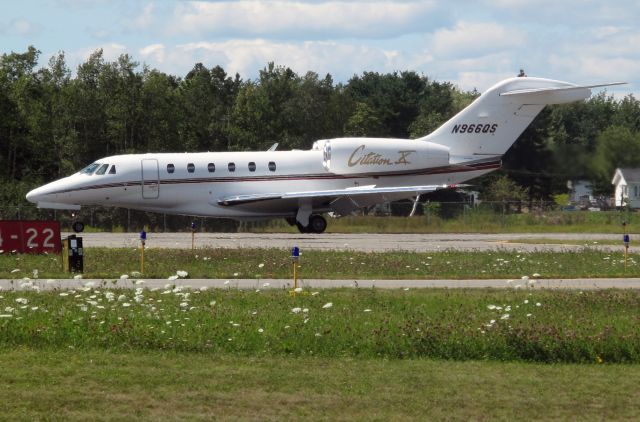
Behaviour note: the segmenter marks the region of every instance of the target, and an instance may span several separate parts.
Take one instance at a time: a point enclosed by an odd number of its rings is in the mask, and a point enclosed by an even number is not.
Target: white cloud
[[[171,72],[181,75],[186,74],[198,61],[209,67],[220,65],[230,74],[238,73],[244,78],[255,78],[259,70],[269,62],[290,67],[299,74],[303,74],[310,70],[322,74],[331,73],[337,80],[347,80],[354,74],[361,73],[366,70],[387,71],[406,68],[403,64],[405,57],[397,51],[390,51],[354,44],[323,41],[289,42],[274,42],[261,39],[255,40],[234,40],[223,42],[206,42],[190,43],[169,47],[159,44],[148,45],[139,51],[146,63],[164,70],[171,67]]]
[[[134,24],[140,29],[144,29],[150,27],[154,21],[154,3],[150,3],[145,5],[143,9],[142,14],[134,20]]]
[[[505,49],[509,49],[516,48],[523,45],[526,40],[524,33],[518,29],[506,27],[492,22],[476,22],[462,21],[457,23],[453,29],[443,29],[439,30],[434,34],[432,44],[432,50],[436,55],[444,57],[459,57],[461,56],[472,57],[482,56],[489,53],[499,52]]]
[[[324,37],[330,39],[345,37],[368,37],[375,38],[401,34],[423,29],[430,23],[438,19],[440,12],[436,11],[434,0],[397,2],[383,0],[362,2],[335,1],[306,3],[301,1],[286,1],[282,0],[268,1],[244,0],[238,1],[204,2],[189,2],[179,3],[174,10],[174,17],[168,29],[170,33],[221,35],[245,37],[287,36],[293,34],[303,34],[308,38]]]
[[[502,72],[478,71],[461,71],[453,82],[462,89],[470,91],[476,89],[482,93],[498,82],[504,79],[516,76],[514,73]]]
[[[143,48],[139,50],[140,55],[146,60],[157,64],[163,64],[165,60],[165,46],[162,44],[153,44]]]
[[[24,37],[33,36],[39,33],[41,28],[39,24],[31,22],[32,21],[22,18],[17,18],[8,23],[9,24],[1,25],[4,27],[2,32],[5,32],[12,35],[16,35]]]

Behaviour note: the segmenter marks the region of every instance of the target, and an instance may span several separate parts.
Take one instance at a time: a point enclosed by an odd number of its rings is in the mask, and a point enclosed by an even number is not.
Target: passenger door
[[[142,184],[142,195],[143,199],[157,199],[159,196],[159,165],[157,159],[142,159],[141,162]]]

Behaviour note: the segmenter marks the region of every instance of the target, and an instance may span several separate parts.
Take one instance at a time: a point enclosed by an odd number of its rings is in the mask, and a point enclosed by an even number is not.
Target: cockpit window
[[[107,169],[109,166],[109,164],[102,164],[98,170],[97,170],[95,174],[98,175],[103,175],[105,174]]]
[[[116,174],[116,166],[114,165],[112,165],[108,173],[109,174]]]
[[[80,173],[90,175],[94,173],[95,171],[100,165],[99,163],[92,163],[80,171]]]

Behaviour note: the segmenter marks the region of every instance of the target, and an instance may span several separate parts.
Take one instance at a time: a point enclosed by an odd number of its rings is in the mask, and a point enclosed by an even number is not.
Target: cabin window
[[[95,174],[98,175],[103,175],[105,174],[107,169],[110,166],[107,164],[102,164],[98,170],[97,170]]]
[[[195,165],[192,163],[188,163],[187,167],[187,171],[190,173],[194,173],[195,169]]]
[[[108,173],[109,174],[116,174],[116,166],[114,165],[112,165]]]
[[[268,169],[273,172],[274,171],[276,171],[276,163],[272,161],[271,160],[268,164]]]
[[[174,173],[175,169],[175,168],[174,164],[168,164],[167,167],[167,172],[170,173]]]
[[[98,163],[92,163],[80,171],[80,173],[86,174],[89,175],[93,174],[93,172],[101,165]]]
[[[208,166],[207,167],[209,172],[211,173],[215,172],[215,164],[213,163],[208,163]]]
[[[249,161],[248,166],[249,171],[254,172],[256,170],[256,166],[255,162],[250,162]]]
[[[235,164],[236,163],[231,162],[229,163],[228,164],[228,171],[230,172],[234,172],[236,167]]]

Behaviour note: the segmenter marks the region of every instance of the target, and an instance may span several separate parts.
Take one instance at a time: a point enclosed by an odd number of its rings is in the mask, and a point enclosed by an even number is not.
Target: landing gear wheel
[[[84,231],[85,226],[83,222],[77,221],[72,224],[72,228],[76,233],[80,233]]]
[[[295,223],[300,233],[310,233],[309,226],[304,227],[301,223],[297,222]]]
[[[326,220],[323,216],[319,215],[311,215],[309,221],[309,225],[307,228],[310,232],[317,233],[319,234],[324,232],[325,231],[327,226],[327,222]]]

